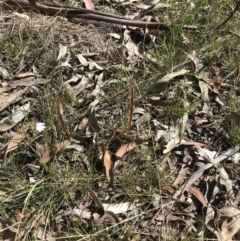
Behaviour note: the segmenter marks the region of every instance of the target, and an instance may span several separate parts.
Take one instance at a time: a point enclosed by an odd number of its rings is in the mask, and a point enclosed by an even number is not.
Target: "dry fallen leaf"
[[[13,15],[17,16],[22,19],[24,20],[28,20],[27,21],[31,22],[31,19],[29,15],[28,17],[28,15],[16,12],[14,12]]]
[[[100,226],[104,221],[106,219],[113,224],[117,224],[119,221],[118,217],[114,213],[110,211],[105,211],[104,213],[104,210],[98,209],[101,213],[97,212],[93,212],[86,208],[82,209],[81,207],[79,208],[74,208],[65,212],[64,211],[64,216],[69,215],[75,215],[78,217],[88,221],[88,223],[92,226]]]
[[[220,212],[221,216],[230,217],[235,217],[239,215],[240,215],[240,210],[237,208],[232,206],[230,207],[224,207],[220,209]]]
[[[0,66],[0,77],[2,77],[4,79],[8,77],[9,75],[8,71],[6,71],[8,70]]]
[[[208,163],[206,164],[200,168],[195,172],[191,175],[191,176],[184,187],[183,191],[188,189],[192,184],[202,176],[204,171],[212,167],[213,165],[212,163]],[[213,159],[216,163],[219,163],[224,160],[230,157],[239,151],[239,146],[237,146],[229,149],[219,156]]]
[[[19,73],[14,77],[19,78],[23,78],[31,76],[35,76],[36,75],[32,72],[26,72],[24,73]]]
[[[28,89],[28,87],[24,88],[24,89],[19,91],[19,90],[14,91],[10,93],[4,93],[4,92],[9,90],[8,87],[2,87],[4,88],[0,88],[0,111],[2,111],[6,108],[11,104],[13,103],[23,95]]]
[[[145,51],[141,51],[139,47],[133,40],[132,36],[136,35],[135,37],[137,38],[141,38],[140,36],[138,37],[134,31],[130,30],[131,29],[126,29],[123,34],[123,45],[126,47],[122,49],[123,52],[126,57],[127,60],[132,61],[136,60],[138,58],[136,57],[141,58],[141,57],[144,52]]]
[[[181,140],[180,145],[187,146],[203,147],[207,146],[206,145],[206,144],[198,142],[193,141],[189,141]]]
[[[103,163],[105,167],[107,180],[108,180],[111,186],[113,186],[114,178],[114,165],[111,159],[111,157],[108,150],[106,150],[103,157]]]
[[[179,76],[183,75],[189,72],[187,71],[189,70],[183,69],[182,70],[168,74],[163,77],[158,81],[155,83],[151,85],[147,91],[147,95],[151,94],[158,93],[162,92],[165,88],[167,84],[169,84],[171,80],[178,76]]]
[[[83,77],[82,75],[81,80],[76,86],[72,87],[70,87],[70,93],[74,93],[74,95],[75,97],[84,91],[89,83],[89,78],[84,76]]]
[[[67,146],[66,145],[65,149],[73,149],[77,151],[79,153],[84,151],[85,150],[87,149],[85,148],[81,145],[77,144],[72,144]]]
[[[43,145],[37,142],[36,143],[36,153],[37,153],[39,157],[43,155],[44,151],[44,149]]]
[[[102,204],[103,207],[105,211],[110,211],[116,214],[122,213],[133,210],[137,206],[133,203],[129,202],[122,202],[124,203],[110,204]]]
[[[18,86],[23,86],[27,87],[34,86],[42,84],[45,84],[49,82],[51,80],[42,78],[36,78],[33,76],[27,76],[29,77],[25,77],[18,80],[10,81],[9,86],[8,84],[9,90],[15,88],[20,87]]]
[[[236,218],[238,219],[232,219],[231,221],[225,220],[222,225],[221,230],[221,241],[231,241],[233,240],[233,236],[239,231],[240,227],[240,218]]]
[[[55,235],[51,234],[52,233],[43,229],[45,228],[41,227],[39,227],[33,230],[33,235],[39,239],[37,240],[45,240],[52,241],[56,241],[56,240],[53,236]]]
[[[64,57],[67,53],[68,47],[61,44],[59,44],[59,53],[57,58],[57,62],[58,61],[64,58]]]
[[[234,194],[232,180],[229,179],[228,173],[227,173],[222,165],[214,159],[213,159],[208,156],[208,152],[206,150],[199,147],[195,147],[195,148],[203,159],[207,161],[212,163],[214,167],[218,170],[219,175],[225,186],[227,191],[227,195],[232,198],[234,197]]]
[[[215,212],[212,206],[210,205],[209,205],[206,210],[205,221],[205,225],[208,225],[209,222],[214,219],[215,216]]]
[[[40,163],[45,164],[49,162],[55,155],[57,153],[63,149],[67,146],[71,144],[71,142],[67,140],[59,143],[58,143],[55,145],[53,150],[52,151],[48,151],[44,152],[40,160]]]
[[[201,191],[196,188],[195,188],[191,186],[187,189],[202,203],[202,205],[205,207],[207,207],[207,204],[205,199]]]
[[[24,135],[21,133],[16,132],[13,136],[11,140],[8,145],[5,155],[7,155],[7,153],[8,153],[16,149],[17,149],[17,148],[20,143],[24,138]]]
[[[187,172],[188,174],[189,167],[186,165],[182,165],[180,170],[179,171],[177,176],[172,185],[174,187],[176,187],[182,184],[186,178]]]
[[[13,127],[23,119],[30,111],[30,103],[28,103],[20,107],[11,115],[7,117],[2,119],[0,122],[0,132],[6,131],[12,128]]]
[[[142,144],[143,141],[141,140],[136,140],[133,142],[131,142],[127,144],[122,145],[115,154],[115,155],[117,158],[121,158],[125,155],[124,154],[136,147],[137,145]]]
[[[89,192],[91,196],[95,202],[99,207],[101,209],[104,211],[105,211],[104,208],[103,204],[101,202],[95,193],[90,189],[89,188]]]
[[[201,90],[203,102],[203,112],[208,114],[211,115],[210,99],[209,95],[209,91],[208,84],[204,81],[201,79],[199,79],[199,86]]]
[[[8,145],[7,149],[4,156],[4,160],[5,160],[8,153],[18,148],[19,145],[24,138],[24,135],[21,133],[16,132],[13,136],[11,140]]]
[[[77,127],[78,130],[80,130],[84,131],[86,128],[88,123],[88,119],[87,118],[83,118],[81,122]]]
[[[176,123],[174,129],[174,137],[167,143],[166,147],[163,151],[164,155],[165,154],[169,152],[176,147],[178,147],[181,143],[183,140],[184,134],[187,127],[188,115],[187,111],[183,116],[184,117],[179,118]]]

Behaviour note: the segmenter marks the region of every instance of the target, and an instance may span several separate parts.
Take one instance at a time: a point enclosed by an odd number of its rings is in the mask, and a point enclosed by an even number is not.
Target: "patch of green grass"
[[[157,158],[154,148],[150,147],[144,147],[136,149],[134,154],[133,154],[132,158],[137,159],[132,163],[128,158],[123,168],[122,175],[118,177],[124,195],[132,199],[132,200],[146,197],[150,197],[157,192],[157,193],[165,187],[170,184],[170,180],[168,177],[169,171],[167,168],[163,171],[159,172],[158,168],[156,163],[153,164],[153,160]]]
[[[22,49],[22,46],[20,41],[16,40],[10,41],[7,39],[1,39],[0,42],[0,48],[8,54],[9,56],[14,58],[15,57],[19,54]]]

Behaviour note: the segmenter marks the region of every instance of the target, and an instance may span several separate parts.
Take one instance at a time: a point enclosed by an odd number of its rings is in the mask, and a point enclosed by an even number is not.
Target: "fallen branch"
[[[33,9],[33,11],[38,13],[51,15],[52,16],[58,15],[59,16],[63,16],[67,18],[79,18],[87,20],[91,20],[105,22],[109,23],[129,26],[143,28],[153,29],[157,29],[166,31],[170,30],[171,26],[162,23],[154,22],[148,22],[129,19],[121,16],[118,16],[97,11],[90,10],[83,8],[78,8],[67,6],[60,6],[56,5],[44,4],[36,1],[34,5],[29,3],[32,1],[24,0],[6,0],[0,3],[0,7],[4,10],[14,10],[19,11]],[[183,29],[196,31],[198,27],[194,26],[183,25]]]

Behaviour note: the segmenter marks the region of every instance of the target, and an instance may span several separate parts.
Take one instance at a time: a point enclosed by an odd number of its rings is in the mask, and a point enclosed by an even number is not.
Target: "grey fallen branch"
[[[91,20],[105,22],[109,23],[129,26],[143,28],[153,29],[157,29],[165,31],[169,31],[172,26],[163,23],[155,22],[148,22],[129,19],[122,16],[112,15],[114,14],[109,14],[97,11],[90,10],[83,8],[78,8],[67,6],[60,6],[56,5],[44,4],[39,2],[35,2],[34,6],[27,0],[5,0],[0,3],[0,7],[4,10],[14,10],[19,11],[33,9],[33,11],[38,13],[51,15],[53,16],[57,15],[59,16],[63,16],[67,18],[79,18],[87,20]],[[184,25],[182,28],[188,30],[197,31],[197,27],[195,26]]]

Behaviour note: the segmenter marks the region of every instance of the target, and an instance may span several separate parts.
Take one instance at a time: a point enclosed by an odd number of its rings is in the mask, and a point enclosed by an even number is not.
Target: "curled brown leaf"
[[[45,164],[49,162],[55,155],[57,153],[63,149],[67,146],[71,144],[71,142],[67,140],[56,144],[53,149],[48,151],[44,152],[40,160],[40,163]]]
[[[122,145],[115,154],[116,157],[118,158],[122,158],[124,155],[125,154],[136,147],[137,145],[142,144],[143,141],[141,140],[136,140],[127,144]]]
[[[106,150],[103,157],[103,163],[105,167],[106,175],[107,179],[111,186],[113,186],[114,178],[114,171],[113,169],[114,165],[111,159],[111,157],[108,150]]]

